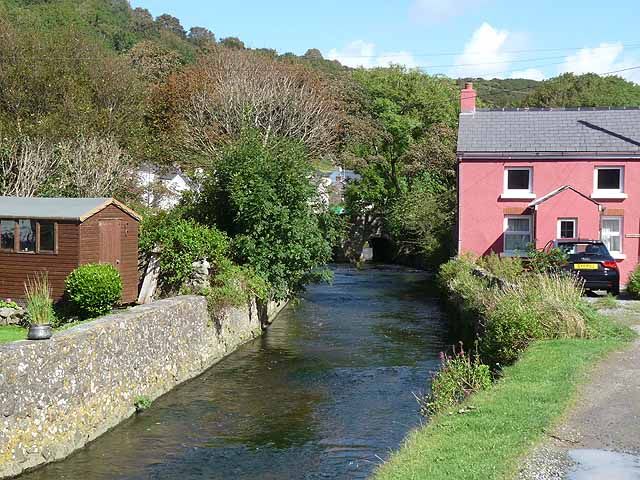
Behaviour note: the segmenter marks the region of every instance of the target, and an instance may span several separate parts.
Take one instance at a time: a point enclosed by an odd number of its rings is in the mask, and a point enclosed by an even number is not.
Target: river
[[[400,444],[408,432],[422,422],[414,395],[425,390],[430,373],[439,367],[438,355],[447,341],[445,320],[426,273],[398,267],[371,267],[359,270],[346,266],[334,266],[335,281],[330,285],[312,285],[297,303],[286,308],[264,336],[246,345],[197,378],[182,385],[156,401],[149,409],[130,419],[64,461],[22,476],[21,480],[44,480],[161,479],[166,480],[221,479],[246,480],[327,479],[365,479]]]

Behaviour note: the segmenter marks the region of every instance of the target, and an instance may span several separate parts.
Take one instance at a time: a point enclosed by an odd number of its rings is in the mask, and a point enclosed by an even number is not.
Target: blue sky
[[[168,13],[180,18],[185,29],[196,25],[208,27],[218,37],[237,36],[252,48],[265,47],[302,54],[309,48],[319,48],[324,55],[354,66],[375,66],[393,62],[422,67],[428,72],[462,76],[483,76],[544,78],[566,71],[602,73],[640,65],[640,42],[637,0],[531,0],[331,0],[317,1],[285,0],[275,1],[133,0],[131,5],[149,9],[153,15]],[[640,69],[619,74],[640,83]],[[454,55],[432,55],[441,53]]]

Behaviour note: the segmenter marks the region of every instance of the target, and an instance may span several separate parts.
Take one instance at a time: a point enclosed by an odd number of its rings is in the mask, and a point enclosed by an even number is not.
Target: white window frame
[[[624,246],[623,242],[624,238],[623,232],[624,224],[624,217],[620,216],[602,216],[600,224],[600,238],[605,244],[609,250],[609,253],[616,259],[623,259],[627,257],[623,254]],[[617,220],[619,225],[620,249],[619,251],[611,250],[604,239],[602,237],[603,228],[602,225],[605,220]]]
[[[592,198],[601,199],[624,199],[628,198],[628,195],[624,193],[625,177],[625,166],[598,166],[594,168],[593,185],[593,191]],[[618,189],[598,189],[598,178],[600,170],[619,170],[620,174],[620,184]]]
[[[511,167],[505,167],[503,177],[503,192],[500,198],[511,199],[535,199],[536,196],[533,192],[533,167],[527,167],[513,166]],[[527,189],[508,189],[508,176],[510,171],[514,171],[516,170],[527,170],[529,173],[529,183]]]
[[[561,226],[562,222],[571,222],[573,225],[573,232],[574,236],[570,237],[564,237],[567,239],[575,239],[579,238],[578,233],[578,223],[577,218],[558,218],[557,223],[557,234],[556,238],[559,239],[563,239],[563,237],[561,237]]]
[[[519,235],[528,234],[529,236],[529,243],[534,243],[533,232],[533,215],[507,215],[504,217],[503,228],[503,256],[526,256],[526,251],[514,250],[507,250],[506,247],[507,242],[506,239],[509,234]],[[529,227],[528,231],[508,232],[508,223],[509,219],[521,219],[526,217],[529,221]]]

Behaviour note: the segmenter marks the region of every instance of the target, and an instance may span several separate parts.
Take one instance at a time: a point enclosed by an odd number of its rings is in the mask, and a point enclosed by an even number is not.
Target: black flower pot
[[[27,338],[30,340],[46,340],[51,338],[53,333],[51,325],[30,325]]]

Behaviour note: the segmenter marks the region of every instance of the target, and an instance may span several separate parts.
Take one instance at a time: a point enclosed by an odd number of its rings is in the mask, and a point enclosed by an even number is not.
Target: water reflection
[[[148,411],[128,421],[62,463],[51,465],[24,477],[31,480],[83,478],[87,480],[110,479],[295,479],[366,478],[380,461],[396,448],[409,430],[419,424],[418,408],[412,393],[423,390],[430,371],[438,367],[438,353],[443,347],[446,327],[435,298],[429,294],[428,277],[423,273],[392,267],[371,268],[361,271],[342,266],[336,267],[334,284],[312,286],[299,304],[284,311],[266,335],[244,347],[196,379],[181,386],[159,400]]]

